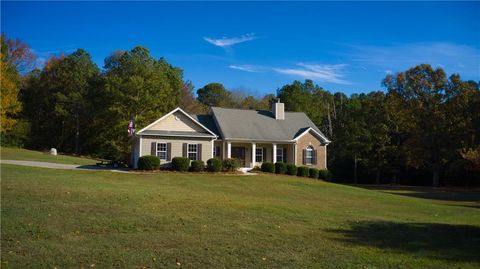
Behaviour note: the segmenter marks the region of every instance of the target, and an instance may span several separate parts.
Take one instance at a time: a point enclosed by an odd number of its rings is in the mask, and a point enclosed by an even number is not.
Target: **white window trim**
[[[264,155],[263,157],[264,148],[262,147],[256,147],[255,156],[255,162],[258,162],[263,163],[264,161]],[[261,161],[258,161],[257,158],[257,154],[258,156],[257,151],[260,150],[261,152]]]
[[[198,160],[198,144],[187,144],[187,158],[191,159],[190,158],[190,156],[189,158],[190,153],[195,154],[195,159],[193,160]],[[196,150],[194,151],[190,151],[190,145],[194,145]]]
[[[305,160],[306,165],[313,165],[313,161],[314,159],[313,154],[314,150],[313,147],[309,146],[306,149],[305,155],[306,153]],[[311,156],[310,160],[311,160],[309,164],[308,152],[310,151],[311,152]]]
[[[168,152],[168,146],[166,142],[157,142],[156,145],[156,156],[159,157],[160,160],[162,160],[166,161]],[[161,152],[165,152],[165,157],[164,159],[160,158],[159,153]],[[159,145],[160,145],[163,144],[165,145],[165,149],[164,151],[160,150],[159,149]]]
[[[282,163],[283,162],[284,164],[285,162],[285,160],[283,160],[284,152],[285,149],[282,147],[277,147],[277,152],[275,153],[276,155],[277,162],[280,162],[279,159],[279,155]],[[278,154],[279,149],[281,151],[281,155]]]

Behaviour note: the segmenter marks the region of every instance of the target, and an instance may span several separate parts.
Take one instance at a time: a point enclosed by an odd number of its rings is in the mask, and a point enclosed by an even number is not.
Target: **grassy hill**
[[[2,165],[1,178],[1,244],[2,268],[92,268],[248,268],[480,268],[480,194],[472,193],[438,196],[426,189],[419,191],[374,190],[285,176],[266,175],[252,176],[164,173],[122,173],[91,171],[70,171]]]
[[[1,159],[20,160],[32,161],[49,162],[67,164],[90,165],[95,164],[97,160],[86,158],[82,158],[73,156],[58,154],[60,155],[54,156],[43,152],[24,149],[19,148],[15,148],[1,147],[0,151],[1,153]]]

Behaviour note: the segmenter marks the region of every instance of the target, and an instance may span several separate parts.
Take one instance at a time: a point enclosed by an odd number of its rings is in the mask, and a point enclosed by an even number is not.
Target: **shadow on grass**
[[[470,190],[462,189],[436,188],[423,187],[401,186],[390,186],[372,185],[368,186],[354,185],[355,186],[367,189],[376,190],[391,194],[434,200],[452,201],[467,202],[476,202],[480,203],[480,189],[474,189]]]
[[[383,222],[360,222],[360,223],[350,223],[351,229],[344,229],[326,230],[329,232],[342,235],[338,240],[352,244],[379,248],[385,250],[396,252],[412,254],[419,256],[455,261],[480,261],[480,227],[465,225],[457,225],[426,223],[405,223]]]
[[[81,165],[77,167],[77,169],[88,170],[102,170],[109,171],[113,170],[120,171],[127,171],[130,169],[126,168],[122,167],[122,168],[119,167],[115,168],[112,166],[106,166],[88,165]]]

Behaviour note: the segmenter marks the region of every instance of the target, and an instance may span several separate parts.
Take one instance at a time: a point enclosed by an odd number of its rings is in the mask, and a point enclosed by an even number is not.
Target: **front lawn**
[[[66,164],[91,165],[96,163],[96,160],[92,159],[84,158],[58,154],[60,155],[54,156],[43,152],[37,151],[18,148],[1,147],[0,152],[1,150],[1,159],[18,160],[48,162]]]
[[[2,165],[1,198],[1,244],[2,268],[181,268],[480,268],[480,194],[470,195],[468,199],[445,200],[419,198],[295,177],[270,175],[247,176],[168,173],[117,173],[106,171],[83,171],[59,170]]]

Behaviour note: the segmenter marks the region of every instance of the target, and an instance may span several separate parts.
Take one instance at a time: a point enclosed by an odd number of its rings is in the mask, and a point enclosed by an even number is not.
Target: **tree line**
[[[462,80],[459,74],[447,75],[443,69],[421,64],[405,71],[387,75],[382,82],[384,91],[347,95],[340,92],[332,93],[309,80],[295,81],[280,88],[275,93],[259,97],[250,95],[238,90],[229,90],[219,83],[210,83],[196,90],[192,82],[185,80],[181,69],[170,64],[165,58],[154,59],[147,48],[139,46],[127,51],[115,51],[105,59],[103,68],[98,68],[86,50],[79,49],[68,55],[62,54],[48,59],[41,69],[34,68],[35,56],[28,46],[19,40],[14,40],[1,35],[1,144],[38,149],[54,147],[63,152],[94,156],[107,159],[128,160],[131,149],[131,138],[127,134],[127,124],[132,119],[138,127],[142,127],[178,106],[190,113],[206,113],[210,106],[266,110],[277,97],[284,101],[286,111],[304,111],[318,127],[333,141],[328,147],[328,165],[336,181],[363,183],[390,183],[424,185],[469,185],[480,184],[480,93],[478,82]]]

